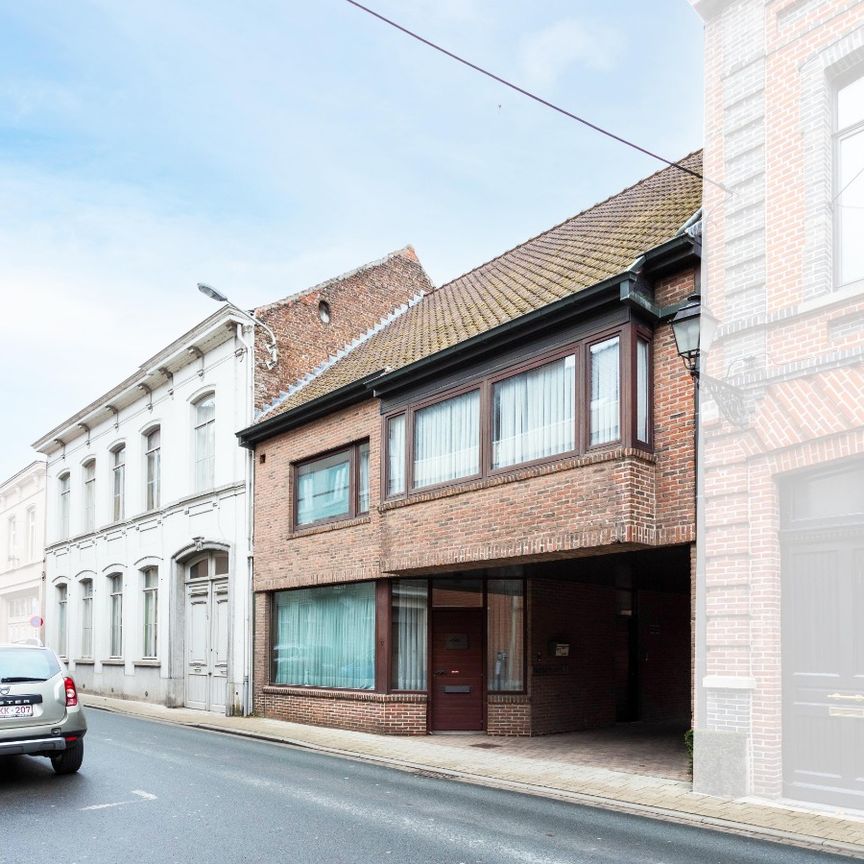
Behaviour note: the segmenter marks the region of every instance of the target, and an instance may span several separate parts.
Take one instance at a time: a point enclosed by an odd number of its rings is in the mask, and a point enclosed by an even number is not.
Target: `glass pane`
[[[414,468],[413,487],[420,488],[479,473],[479,391],[473,391],[418,410],[414,416]]]
[[[363,443],[358,448],[358,504],[357,509],[358,513],[367,513],[369,509],[369,443]]]
[[[392,688],[398,690],[424,691],[427,687],[427,624],[428,588],[426,580],[395,580],[392,585]]]
[[[389,419],[388,426],[388,480],[387,495],[402,494],[405,490],[405,414]]]
[[[837,100],[837,127],[839,131],[864,120],[864,76],[847,85],[838,91]]]
[[[149,433],[147,437],[146,448],[148,450],[152,450],[158,448],[160,445],[160,429],[157,428]]]
[[[114,466],[120,466],[125,464],[125,448],[118,448],[114,453]]]
[[[619,339],[615,337],[590,347],[591,369],[590,444],[593,446],[618,440],[620,436],[620,384]]]
[[[215,575],[224,575],[229,573],[229,558],[227,554],[223,553],[219,553],[214,556],[214,569]]]
[[[574,415],[575,389],[575,356],[569,356],[560,360],[512,377],[493,385],[493,416],[492,465],[496,468],[547,457],[574,449],[575,426]]]
[[[637,402],[636,409],[636,433],[637,439],[644,442],[648,442],[648,410],[649,388],[648,376],[649,360],[649,343],[641,338],[637,340],[637,348],[636,357],[637,365],[636,398]]]
[[[349,490],[350,486],[350,452],[343,452],[300,466],[297,470],[297,514],[296,523],[300,525],[348,514],[350,510]]]
[[[212,420],[215,418],[215,397],[209,396],[196,404],[196,425],[200,425]]]
[[[208,578],[208,559],[204,559],[199,561],[190,567],[189,576],[190,579]]]
[[[148,510],[156,509],[159,505],[160,467],[160,451],[157,449],[147,454],[147,473],[146,506]]]
[[[487,587],[487,650],[488,686],[490,690],[503,691],[518,691],[523,689],[524,645],[524,584],[522,580],[505,580],[488,580]]]
[[[864,244],[860,241],[864,234],[864,131],[840,140],[838,155],[839,159],[838,182],[839,186],[836,203],[839,227],[840,280],[841,284],[847,284],[864,278]]]
[[[359,584],[278,592],[275,596],[274,636],[272,650],[274,683],[296,685],[370,690],[374,688],[375,668],[375,584],[368,582]]]
[[[435,579],[432,583],[432,607],[480,608],[483,604],[483,586],[482,579],[476,578],[454,578],[450,579]]]

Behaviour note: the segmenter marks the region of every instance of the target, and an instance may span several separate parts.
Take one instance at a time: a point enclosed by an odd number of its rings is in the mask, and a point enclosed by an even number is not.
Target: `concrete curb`
[[[864,845],[854,844],[708,816],[697,813],[623,801],[598,795],[494,777],[392,758],[335,748],[299,739],[201,722],[191,722],[129,710],[115,705],[106,705],[82,700],[88,709],[104,711],[156,722],[160,722],[317,752],[326,755],[377,765],[420,775],[450,780],[540,797],[683,825],[734,834],[781,845],[787,845],[864,860]]]

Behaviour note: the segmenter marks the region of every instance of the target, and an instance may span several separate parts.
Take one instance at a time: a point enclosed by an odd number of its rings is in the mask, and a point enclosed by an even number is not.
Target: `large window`
[[[480,467],[480,393],[475,390],[416,410],[414,417],[413,470],[413,487],[417,489],[479,474]]]
[[[17,525],[15,516],[10,516],[7,522],[7,555],[8,563],[12,566],[16,565],[17,553]]]
[[[32,561],[41,556],[41,549],[37,548],[37,539],[38,537],[36,519],[36,508],[31,506],[27,509],[26,514],[27,546],[28,556],[28,560]]]
[[[125,506],[125,463],[126,451],[124,446],[121,446],[112,451],[112,471],[113,477],[112,500],[112,517],[115,522],[122,520],[124,518]]]
[[[573,450],[575,445],[575,356],[572,355],[493,384],[492,451],[492,468],[498,468],[543,458]]]
[[[64,538],[69,537],[70,518],[69,520],[70,506],[70,475],[68,472],[59,476],[58,481],[59,486],[58,493],[59,502],[58,513],[58,527],[59,537]]]
[[[211,394],[199,400],[194,406],[194,447],[195,491],[205,491],[211,489],[215,484],[215,396]]]
[[[342,518],[349,518],[369,511],[369,442],[363,442],[332,454],[299,464],[295,467],[296,495],[295,525],[302,526]]]
[[[81,580],[81,651],[80,655],[82,659],[89,659],[93,657],[93,583],[92,579]]]
[[[109,575],[109,653],[111,658],[122,658],[123,650],[123,578],[120,574]]]
[[[837,163],[836,178],[837,187],[834,196],[836,220],[839,283],[843,285],[864,279],[864,244],[860,241],[864,234],[864,76],[840,88],[837,93],[836,118],[837,123],[836,144]]]
[[[368,582],[355,584],[277,592],[274,597],[273,650],[272,681],[276,684],[372,690],[375,683],[375,584]]]
[[[158,599],[158,572],[156,568],[146,568],[142,573],[143,625],[143,658],[157,658],[157,621]]]
[[[649,367],[650,347],[649,342],[640,336],[636,341],[636,437],[638,441],[645,443],[649,442],[649,377],[650,371]]]
[[[402,414],[389,419],[387,425],[387,451],[388,455],[386,488],[388,496],[404,493],[406,486],[405,467],[405,415]]]
[[[487,583],[487,661],[488,689],[494,691],[520,691],[524,689],[524,582],[520,579],[490,579]]]
[[[95,492],[96,470],[96,464],[95,460],[90,460],[83,466],[84,480],[83,486],[84,496],[84,531],[94,531],[96,522],[95,515],[96,497]]]
[[[594,446],[612,442],[620,438],[620,380],[619,337],[612,338],[590,346],[590,445]]]
[[[67,628],[68,588],[66,584],[61,584],[56,587],[57,617],[57,634],[56,649],[58,654],[63,657],[67,656]]]
[[[421,691],[427,690],[427,651],[428,585],[427,580],[395,580],[392,584],[391,640],[392,668],[391,689],[396,690]]]
[[[149,511],[156,509],[160,506],[161,443],[161,430],[157,427],[145,435],[145,508]]]

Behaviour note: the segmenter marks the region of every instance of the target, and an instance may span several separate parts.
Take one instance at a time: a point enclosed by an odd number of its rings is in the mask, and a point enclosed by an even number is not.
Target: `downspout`
[[[245,481],[246,509],[246,545],[247,579],[244,595],[243,641],[245,654],[244,658],[241,706],[243,715],[248,717],[252,712],[252,697],[250,683],[251,664],[253,655],[251,616],[254,598],[252,590],[253,565],[254,465],[255,449],[248,449],[245,453],[246,462]],[[255,364],[254,341],[254,325],[252,329],[252,345],[243,338],[243,324],[237,323],[236,328],[237,339],[244,347],[247,359],[245,396],[246,394],[245,417],[244,425],[250,425],[254,419],[254,370]]]

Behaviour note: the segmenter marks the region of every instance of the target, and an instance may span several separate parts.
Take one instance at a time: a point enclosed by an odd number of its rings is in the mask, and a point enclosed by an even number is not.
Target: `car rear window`
[[[54,655],[49,651],[36,648],[16,647],[2,647],[0,651],[0,680],[12,677],[16,678],[23,677],[38,679],[47,679],[52,677],[60,671],[59,665]]]

